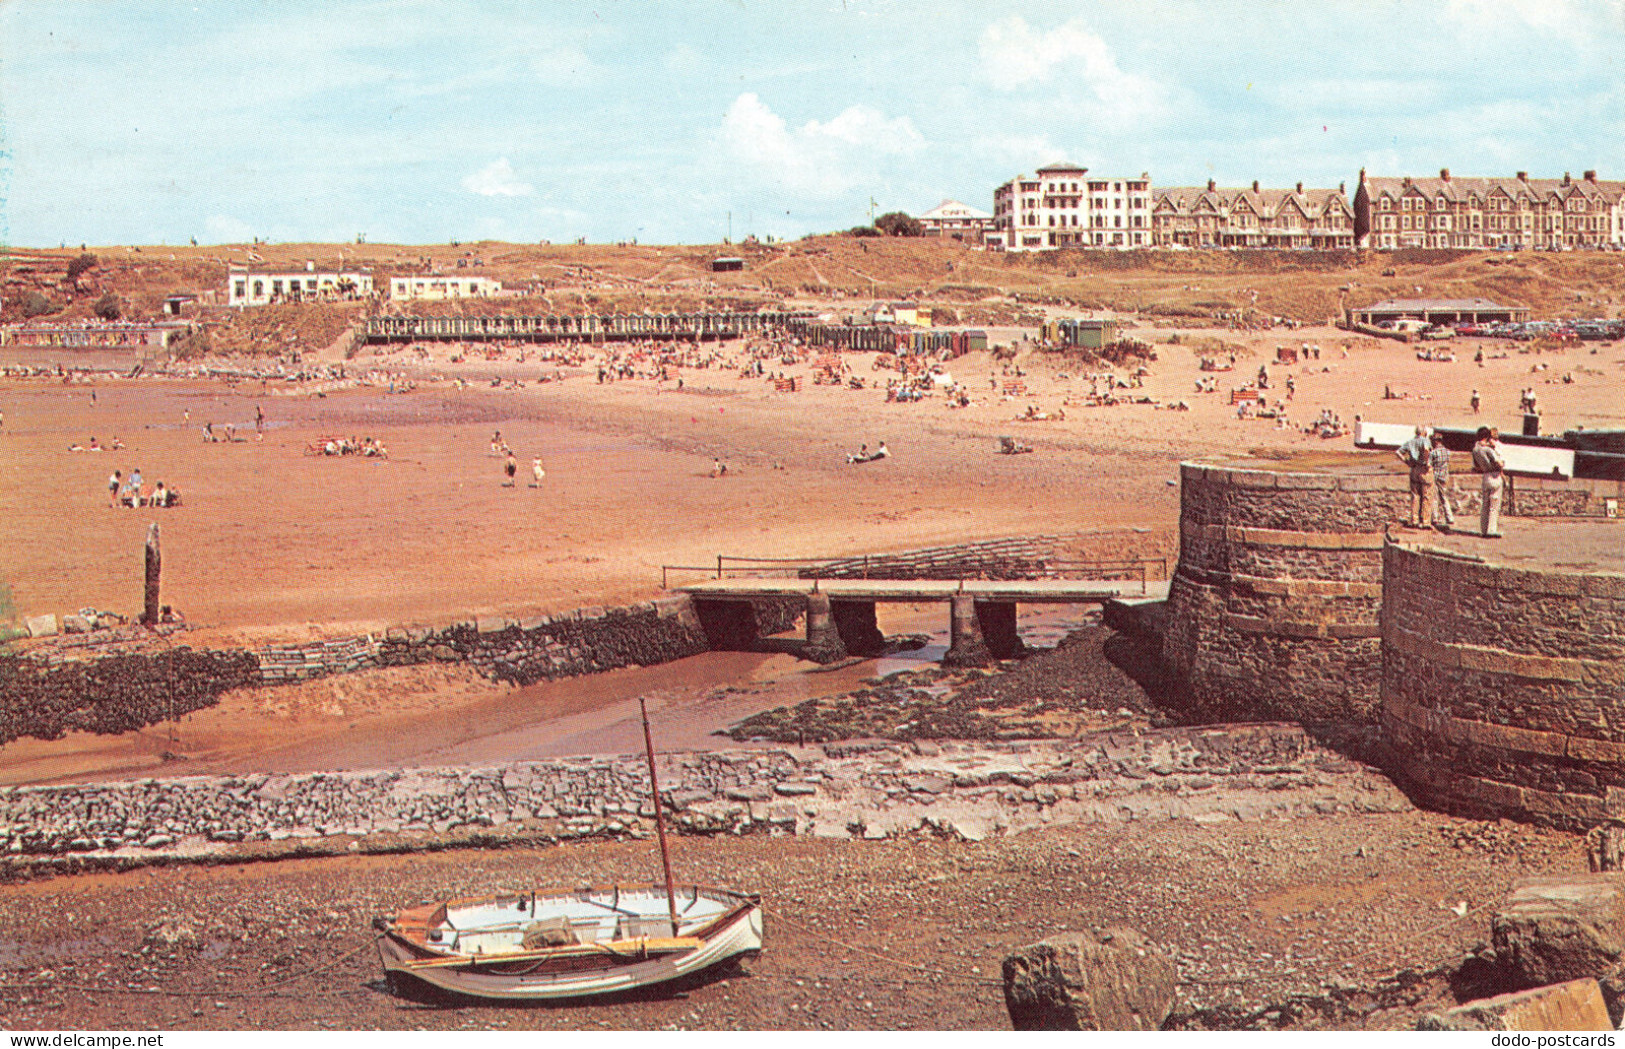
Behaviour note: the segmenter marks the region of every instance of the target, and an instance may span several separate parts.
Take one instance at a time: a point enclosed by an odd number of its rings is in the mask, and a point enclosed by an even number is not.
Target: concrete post
[[[992,656],[983,638],[976,614],[976,604],[971,594],[955,594],[950,600],[950,644],[942,663],[947,666],[984,666],[992,661]]]
[[[872,601],[860,601],[840,600],[831,602],[834,623],[846,650],[852,654],[864,656],[880,655],[884,649],[884,636],[878,628],[876,614],[876,603]]]
[[[828,595],[821,592],[812,592],[807,597],[805,657],[815,662],[828,663],[844,658],[847,652],[835,624]]]
[[[154,522],[149,527],[145,545],[145,571],[143,624],[154,625],[158,623],[160,612],[160,586],[161,564],[160,535],[159,526]]]
[[[1000,660],[1018,658],[1025,653],[1025,647],[1020,638],[1017,623],[1017,605],[1013,602],[976,602],[975,614],[987,648],[993,657]]]

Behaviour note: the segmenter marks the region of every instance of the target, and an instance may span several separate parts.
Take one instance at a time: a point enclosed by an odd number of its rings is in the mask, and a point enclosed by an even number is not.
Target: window
[[[283,290],[283,282],[280,280],[274,280],[272,283],[272,295],[281,295]]]
[[[237,281],[235,284],[235,296],[242,299],[246,294],[246,281]]]
[[[264,286],[263,281],[255,280],[253,284],[254,290],[254,297],[263,297],[264,293]]]

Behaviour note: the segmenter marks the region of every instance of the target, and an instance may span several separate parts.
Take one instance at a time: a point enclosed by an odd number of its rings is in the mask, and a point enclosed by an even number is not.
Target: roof
[[[1525,307],[1505,306],[1483,298],[1469,299],[1403,299],[1385,300],[1360,309],[1355,312],[1436,311],[1460,311],[1464,310],[1497,311],[1525,309]]]
[[[946,218],[967,219],[988,219],[993,218],[991,214],[952,199],[945,199],[934,208],[917,217],[921,219],[942,219]]]
[[[1342,190],[1331,188],[1286,188],[1216,187],[1211,190],[1204,186],[1192,187],[1169,187],[1155,191],[1154,198],[1157,203],[1165,202],[1177,208],[1193,208],[1204,202],[1220,210],[1230,208],[1244,202],[1249,209],[1270,218],[1283,207],[1293,203],[1309,216],[1324,214],[1329,201],[1336,197],[1349,211],[1347,198]]]
[[[1087,171],[1086,167],[1062,161],[1039,167],[1036,171],[1037,175],[1065,173],[1083,173]]]
[[[1617,199],[1625,195],[1625,181],[1542,178],[1531,179],[1453,176],[1448,179],[1441,176],[1424,178],[1404,177],[1367,177],[1365,181],[1370,197],[1385,194],[1396,198],[1414,190],[1419,195],[1435,198],[1441,195],[1453,202],[1475,194],[1484,198],[1497,191],[1514,198],[1520,195],[1542,199],[1554,196],[1564,200],[1575,194],[1590,198]]]

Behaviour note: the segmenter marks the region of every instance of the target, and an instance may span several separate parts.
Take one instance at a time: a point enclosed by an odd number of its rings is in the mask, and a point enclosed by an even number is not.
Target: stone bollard
[[[1590,867],[1593,872],[1625,871],[1625,822],[1616,820],[1593,828],[1586,834],[1586,845]]]
[[[835,624],[828,594],[816,591],[807,595],[805,657],[817,663],[829,663],[844,658],[847,653]]]
[[[1017,949],[1003,961],[1004,993],[1013,1028],[1019,1030],[1159,1030],[1172,1010],[1177,976],[1175,966],[1162,950],[1136,930],[1123,926],[1110,926],[1085,933],[1066,932]]]
[[[160,592],[161,558],[159,525],[154,523],[149,526],[145,547],[144,609],[141,622],[148,625],[154,625],[159,622],[160,612]]]
[[[943,665],[951,667],[972,667],[988,665],[994,660],[982,635],[976,612],[976,604],[971,594],[954,594],[950,600],[950,645],[943,659]]]

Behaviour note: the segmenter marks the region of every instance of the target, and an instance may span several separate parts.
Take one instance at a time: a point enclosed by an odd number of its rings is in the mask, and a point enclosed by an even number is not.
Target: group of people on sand
[[[145,488],[141,470],[137,467],[126,479],[119,470],[114,470],[107,482],[111,507],[116,508],[120,506],[135,508],[145,507],[166,508],[180,504],[180,494],[178,489],[168,487],[161,479],[150,489]]]
[[[503,472],[505,478],[501,487],[517,487],[518,462],[514,452],[509,448],[500,431],[496,431],[493,435],[490,446],[492,453],[504,457]],[[540,488],[546,475],[540,457],[532,458],[530,488]]]
[[[95,435],[90,438],[88,445],[73,444],[69,446],[69,452],[101,452],[109,450],[121,450],[125,448],[125,444],[116,434],[112,439],[111,443],[103,446]]]
[[[858,452],[848,454],[846,462],[850,464],[857,464],[866,463],[888,458],[890,454],[885,441],[881,440],[876,449],[871,452],[867,443],[862,444]]]
[[[358,437],[331,437],[320,443],[319,448],[321,454],[328,456],[336,456],[359,455],[365,457],[388,458],[388,451],[383,442],[370,436]]]
[[[1410,470],[1410,502],[1406,526],[1417,528],[1434,528],[1442,532],[1451,532],[1456,516],[1451,500],[1450,455],[1442,434],[1427,426],[1416,426],[1413,438],[1396,449],[1396,455]],[[1500,521],[1506,463],[1499,441],[1499,429],[1479,426],[1471,453],[1473,470],[1481,476],[1480,535],[1486,538],[1501,538]]]

